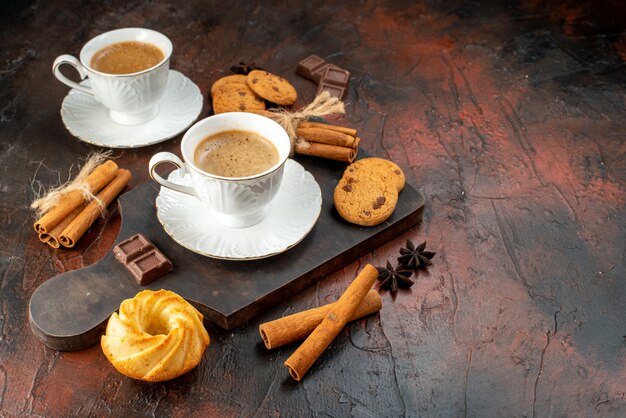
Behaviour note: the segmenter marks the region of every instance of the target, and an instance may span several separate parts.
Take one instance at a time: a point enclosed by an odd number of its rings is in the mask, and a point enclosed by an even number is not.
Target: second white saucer
[[[168,234],[182,246],[194,252],[214,258],[234,260],[252,260],[272,256],[288,250],[300,242],[312,229],[320,216],[322,200],[320,187],[311,174],[295,161],[288,159],[285,164],[285,169],[280,189],[271,203],[268,215],[259,223],[247,228],[230,228],[217,223],[208,213],[205,207],[197,198],[162,187],[156,201],[158,219]],[[190,184],[191,180],[189,176],[182,176],[180,170],[175,170],[169,175],[169,180],[181,184]]]
[[[118,148],[132,148],[150,145],[164,141],[177,135],[189,127],[197,118],[202,110],[203,98],[198,86],[180,72],[170,70],[168,77],[166,90],[158,105],[160,110],[155,118],[146,123],[133,126],[120,125],[112,121],[108,114],[108,110],[91,95],[72,89],[63,101],[61,109],[61,116],[66,127],[72,135],[86,142],[103,147]],[[81,84],[90,82],[86,80]]]

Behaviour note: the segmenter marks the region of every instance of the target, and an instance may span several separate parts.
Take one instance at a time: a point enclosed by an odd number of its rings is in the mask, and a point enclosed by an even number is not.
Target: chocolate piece
[[[311,79],[317,83],[319,83],[323,80],[323,76],[327,69],[331,67],[335,67],[332,64],[326,63],[320,67],[312,72],[312,74]]]
[[[297,74],[318,83],[321,79],[322,73],[315,73],[315,72],[328,65],[325,60],[316,55],[312,55],[304,59],[299,62],[296,71]]]
[[[172,270],[173,266],[169,259],[154,246],[146,237],[141,234],[137,234],[115,245],[113,251],[115,256],[131,273],[140,285],[145,285],[162,276]]]
[[[312,80],[318,83],[322,81],[326,80],[325,75],[327,71],[342,72],[347,73],[349,79],[350,72],[341,68],[335,65],[327,63],[315,70],[312,74]],[[339,84],[334,82],[331,81],[332,84]],[[346,83],[347,85],[347,80]]]
[[[133,261],[126,265],[127,269],[131,272],[139,284],[143,286],[161,277],[172,270],[173,266],[169,259],[166,258],[158,249],[154,248],[153,250],[133,260]]]
[[[338,97],[341,101],[345,98],[347,91],[350,76],[350,72],[332,64],[328,63],[323,59],[315,55],[311,55],[298,63],[296,73],[306,78],[318,83],[317,95],[323,91],[327,91],[333,96]]]
[[[347,88],[348,84],[349,84],[350,72],[348,71],[333,65],[329,65],[325,70],[322,76],[322,80],[327,83],[336,85],[342,87]]]
[[[137,234],[121,242],[114,247],[113,251],[115,256],[121,263],[126,264],[131,260],[145,253],[155,247],[141,234]]]
[[[338,98],[341,100],[343,100],[346,94],[347,89],[343,87],[332,84],[328,84],[323,80],[318,87],[317,94],[319,94],[323,91],[329,91],[330,95]]]

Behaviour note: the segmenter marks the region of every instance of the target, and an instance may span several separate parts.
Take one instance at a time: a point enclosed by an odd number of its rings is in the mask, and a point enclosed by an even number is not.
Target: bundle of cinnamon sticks
[[[368,264],[359,274],[337,302],[264,323],[259,326],[260,333],[267,348],[271,349],[307,338],[298,349],[284,363],[293,379],[300,381],[304,375],[347,323],[376,312],[383,306],[377,290],[370,290],[378,275],[376,268]]]
[[[41,216],[34,224],[34,228],[38,235],[39,240],[55,248],[62,246],[69,248],[73,247],[93,223],[102,215],[103,211],[126,186],[132,178],[130,171],[118,167],[112,160],[108,160],[95,168],[85,179],[79,187],[74,187],[62,195],[57,204]],[[84,189],[95,196],[94,200],[88,201]]]
[[[306,121],[299,124],[296,131],[299,141],[296,141],[295,148],[295,153],[330,159],[349,163],[353,162],[357,155],[360,142],[356,129],[314,122],[310,122]]]

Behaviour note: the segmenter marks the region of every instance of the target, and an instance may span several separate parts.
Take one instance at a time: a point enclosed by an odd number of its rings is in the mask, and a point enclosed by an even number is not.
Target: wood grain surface
[[[0,416],[276,416],[615,417],[626,416],[626,43],[623,2],[561,1],[362,1],[259,2],[255,1],[86,2],[7,1],[0,5]],[[295,75],[296,62],[313,53],[352,72],[346,116],[332,121],[359,128],[363,148],[373,155],[394,159],[427,199],[423,223],[231,332],[208,325],[211,342],[199,367],[176,380],[149,385],[123,377],[109,364],[98,346],[66,354],[46,348],[31,334],[28,324],[28,301],[35,288],[57,274],[92,264],[108,252],[119,232],[120,220],[114,209],[71,250],[54,250],[41,245],[33,231],[29,204],[40,184],[48,186],[77,172],[77,162],[95,148],[72,137],[63,126],[58,110],[68,90],[51,75],[51,63],[61,53],[77,54],[84,43],[101,32],[128,25],[150,27],[169,35],[175,47],[171,66],[191,78],[206,96],[212,83],[240,61],[253,62],[292,81],[299,92],[299,106],[313,99],[316,85]],[[429,271],[418,273],[415,286],[392,297],[384,291],[381,313],[348,325],[300,383],[293,382],[282,364],[295,347],[266,352],[257,331],[258,323],[336,300],[366,261],[378,266],[392,258],[408,237],[438,252]],[[142,149],[115,152],[119,165],[133,170],[133,187],[148,182],[148,158],[159,150],[177,151],[181,137]],[[211,110],[206,101],[203,116]]]

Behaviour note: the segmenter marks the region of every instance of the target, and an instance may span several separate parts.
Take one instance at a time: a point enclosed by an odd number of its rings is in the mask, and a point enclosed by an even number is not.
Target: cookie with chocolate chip
[[[236,74],[230,75],[222,77],[217,80],[212,84],[211,89],[211,95],[213,96],[217,93],[219,89],[228,84],[232,84],[247,85],[246,81],[247,77],[245,75]]]
[[[346,169],[346,173],[356,173],[360,171],[372,171],[376,173],[386,182],[391,182],[396,185],[398,193],[403,190],[405,183],[405,177],[401,168],[395,163],[389,160],[379,158],[375,158],[367,158],[361,159],[353,163]]]
[[[287,80],[281,77],[262,70],[254,70],[249,73],[246,80],[247,84],[257,95],[270,102],[280,105],[289,105],[294,104],[297,98],[297,91]]]
[[[372,171],[362,170],[352,172],[346,171],[334,190],[334,199],[336,210],[347,221],[358,225],[371,226],[379,224],[389,218],[395,209],[398,198],[398,190],[394,183],[384,181],[378,174]]]
[[[215,91],[212,95],[213,110],[215,114],[230,112],[247,112],[256,113],[265,110],[265,102],[252,91],[246,84],[234,83],[227,83],[215,89]]]

